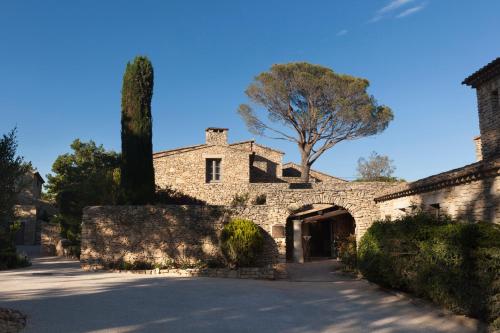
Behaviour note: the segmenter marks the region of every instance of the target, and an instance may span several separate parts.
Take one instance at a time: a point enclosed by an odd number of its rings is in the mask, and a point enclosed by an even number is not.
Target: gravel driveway
[[[339,276],[332,281],[320,282],[265,281],[209,278],[178,278],[110,273],[91,273],[80,271],[78,262],[53,258],[37,258],[31,268],[0,272],[0,307],[8,307],[20,310],[29,316],[26,332],[260,332],[476,332],[476,321],[463,317],[446,315],[433,306],[388,293],[366,282]]]

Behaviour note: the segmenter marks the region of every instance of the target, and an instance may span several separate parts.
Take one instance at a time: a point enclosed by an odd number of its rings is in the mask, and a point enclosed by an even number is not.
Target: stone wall
[[[288,184],[267,184],[260,186],[253,184],[250,188],[251,197],[257,194],[265,194],[267,198],[267,208],[272,212],[268,218],[270,226],[275,225],[285,225],[291,211],[295,210],[307,205],[318,204],[328,204],[340,206],[345,209],[351,214],[355,221],[356,229],[356,236],[358,240],[363,236],[367,229],[373,222],[379,218],[379,209],[374,200],[380,193],[396,187],[401,183],[365,182],[343,182],[334,184],[322,183],[317,183],[311,184],[311,188],[307,189],[290,189]]]
[[[56,248],[57,244],[62,240],[60,235],[61,231],[59,224],[50,223],[46,222],[41,222],[41,250],[42,254],[47,255],[56,255]]]
[[[476,163],[426,178],[403,186],[376,198],[380,211],[380,219],[394,219],[416,211],[421,210],[438,215],[447,215],[453,218],[496,223],[500,223],[500,159]]]
[[[250,156],[248,152],[226,146],[204,146],[197,149],[160,156],[154,158],[155,177],[155,181],[158,186],[162,188],[168,187],[180,191],[185,194],[216,205],[229,203],[235,194],[241,194],[247,192],[245,185],[248,186],[250,179]],[[221,158],[221,182],[206,183],[206,167],[205,160],[208,158]]]
[[[157,275],[162,275],[168,277],[206,277],[223,278],[246,279],[257,279],[272,280],[286,278],[287,276],[286,271],[284,271],[282,267],[278,266],[276,267],[245,267],[233,269],[229,268],[201,268],[179,269],[162,269],[130,270],[108,269],[107,271],[117,273],[134,274]],[[87,271],[98,270],[106,270],[101,266],[83,264],[82,269]]]
[[[171,260],[184,263],[189,262],[204,261],[220,258],[220,234],[224,224],[232,217],[250,218],[262,228],[265,242],[263,252],[257,264],[263,266],[277,263],[279,252],[276,243],[269,234],[268,219],[270,213],[265,208],[245,209],[234,210],[227,207],[215,206],[188,206],[169,205],[165,206],[108,206],[88,207],[84,209],[82,225],[81,254],[81,262],[85,265],[104,265],[121,261],[130,262],[146,262],[156,264],[163,264]]]
[[[122,261],[132,262],[138,261],[162,264],[169,260],[191,262],[213,258],[220,256],[220,233],[224,224],[234,217],[250,219],[262,229],[265,241],[263,252],[257,264],[263,266],[286,262],[286,225],[292,211],[311,204],[328,204],[341,206],[351,214],[355,221],[355,229],[358,240],[380,214],[374,200],[377,193],[397,185],[384,183],[338,183],[335,187],[324,185],[314,184],[313,188],[301,190],[290,190],[287,184],[252,184],[251,195],[264,194],[268,197],[265,205],[256,205],[248,204],[240,207],[220,206],[114,206],[88,207],[84,209],[82,228],[81,261],[85,265],[96,265]]]
[[[496,77],[483,83],[477,87],[477,96],[479,112],[479,122],[481,135],[482,149],[482,155],[484,159],[495,158],[500,155],[500,103],[499,99],[500,83],[500,78]]]
[[[285,183],[280,177],[282,172],[281,165],[283,153],[256,144],[251,141],[247,141],[228,145],[202,145],[154,154],[155,184],[161,188],[170,188],[213,205],[229,205],[236,195],[243,195],[250,192],[252,184]],[[206,182],[206,158],[221,158],[221,180],[217,182]]]
[[[254,143],[252,143],[250,150],[255,153],[252,156],[251,176],[250,182],[279,182],[282,175],[282,163],[283,153]]]

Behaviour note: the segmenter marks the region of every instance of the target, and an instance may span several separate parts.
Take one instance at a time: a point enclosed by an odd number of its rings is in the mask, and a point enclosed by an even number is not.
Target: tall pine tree
[[[121,129],[122,150],[121,183],[124,204],[145,204],[154,202],[155,186],[152,153],[152,126],[151,101],[153,92],[154,76],[152,64],[147,57],[137,56],[132,63],[127,64],[123,80],[121,104],[122,108]]]

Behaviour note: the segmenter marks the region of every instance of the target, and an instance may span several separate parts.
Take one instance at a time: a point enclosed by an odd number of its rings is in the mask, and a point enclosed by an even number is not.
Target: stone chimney
[[[480,161],[483,159],[482,154],[482,149],[481,138],[482,137],[478,136],[474,138],[475,150],[476,161]]]
[[[206,129],[206,144],[209,145],[228,145],[227,136],[228,129],[226,128],[218,128],[210,127]]]
[[[500,157],[500,103],[499,99],[500,85],[500,57],[499,57],[476,72],[464,80],[463,83],[476,89],[477,94],[478,106],[481,148],[481,157],[485,160],[494,159]]]

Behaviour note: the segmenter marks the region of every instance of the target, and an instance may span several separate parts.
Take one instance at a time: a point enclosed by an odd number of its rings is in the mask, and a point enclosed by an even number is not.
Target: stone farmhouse
[[[82,264],[89,266],[120,260],[159,262],[176,258],[199,259],[217,255],[220,230],[227,219],[236,216],[250,219],[260,227],[266,236],[262,264],[271,265],[288,262],[302,262],[306,259],[335,256],[336,247],[352,233],[358,241],[374,221],[383,219],[388,220],[419,210],[460,219],[500,223],[500,118],[499,114],[500,62],[499,58],[465,79],[463,83],[477,90],[480,131],[480,137],[475,139],[478,159],[475,163],[410,183],[350,182],[313,170],[310,184],[300,184],[300,167],[293,163],[282,163],[284,153],[251,141],[228,143],[228,130],[223,128],[207,128],[205,144],[158,152],[154,154],[155,177],[157,186],[172,189],[205,202],[206,206],[121,206],[89,207],[85,209],[82,226]],[[248,201],[233,207],[234,197],[248,197]]]
[[[161,188],[171,188],[214,205],[229,205],[235,196],[250,193],[258,196],[266,184],[283,184],[285,189],[291,184],[300,183],[300,166],[294,163],[283,164],[283,152],[258,144],[254,140],[232,143],[228,143],[228,128],[207,128],[205,132],[207,141],[203,144],[158,152],[153,155],[156,183]],[[311,169],[311,182],[316,183],[344,183],[347,181]]]

